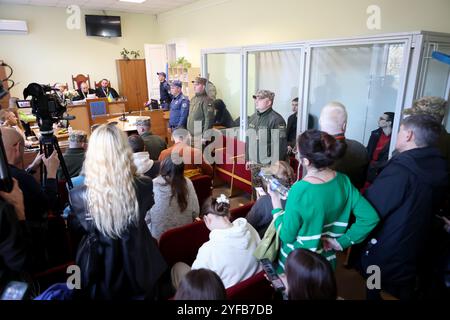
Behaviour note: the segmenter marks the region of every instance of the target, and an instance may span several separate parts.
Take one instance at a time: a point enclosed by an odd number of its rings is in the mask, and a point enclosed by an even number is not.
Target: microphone
[[[64,116],[60,119],[65,120],[72,120],[76,119],[76,117],[72,115],[66,115],[68,116]]]

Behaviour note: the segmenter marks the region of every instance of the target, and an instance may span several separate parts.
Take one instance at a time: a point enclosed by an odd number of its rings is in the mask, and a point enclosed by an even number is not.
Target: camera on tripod
[[[41,136],[39,140],[40,144],[40,152],[45,154],[47,158],[56,150],[64,176],[70,189],[73,187],[66,165],[59,146],[58,141],[53,132],[53,123],[57,123],[61,120],[72,120],[76,118],[72,116],[64,116],[67,109],[66,106],[66,102],[55,93],[57,89],[46,85],[42,85],[35,83],[31,83],[24,89],[23,94],[25,99],[29,96],[31,96],[31,104],[32,112],[36,117]],[[41,182],[45,183],[46,172],[44,167],[44,171],[41,170]]]
[[[65,101],[63,101],[55,92],[56,89],[46,85],[42,85],[35,83],[31,83],[23,90],[25,100],[28,96],[32,96],[31,103],[32,113],[36,116],[41,135],[43,137],[51,137],[53,134],[53,123],[57,123],[61,120],[72,120],[71,117],[64,117],[64,114],[67,110]]]

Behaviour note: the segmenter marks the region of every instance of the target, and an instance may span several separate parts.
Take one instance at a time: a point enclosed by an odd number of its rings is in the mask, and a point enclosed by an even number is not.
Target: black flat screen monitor
[[[87,36],[112,37],[122,37],[121,26],[121,16],[112,16],[90,15],[85,15],[86,28],[86,32]]]

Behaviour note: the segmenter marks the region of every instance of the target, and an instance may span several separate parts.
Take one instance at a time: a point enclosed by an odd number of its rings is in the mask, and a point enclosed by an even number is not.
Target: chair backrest
[[[168,230],[161,235],[159,242],[159,248],[162,255],[165,259],[168,265],[171,266],[177,262],[184,262],[191,266],[197,255],[199,249],[203,244],[209,240],[209,234],[210,232],[203,221],[197,221],[190,224],[172,229]]]
[[[254,201],[249,203],[248,203],[240,207],[230,210],[230,220],[233,221],[238,218],[245,218],[251,209],[255,202]]]
[[[82,82],[86,82],[87,83],[89,88],[91,88],[90,79],[89,75],[78,74],[75,76],[72,75],[73,88],[76,90],[79,89]]]
[[[206,199],[212,195],[212,180],[210,176],[206,175],[198,175],[191,178],[190,179],[192,182],[197,195],[198,200],[200,208],[201,208]]]
[[[230,300],[272,300],[273,296],[275,292],[271,286],[269,281],[264,277],[264,271],[262,271],[249,278],[233,286],[226,289],[227,299]]]

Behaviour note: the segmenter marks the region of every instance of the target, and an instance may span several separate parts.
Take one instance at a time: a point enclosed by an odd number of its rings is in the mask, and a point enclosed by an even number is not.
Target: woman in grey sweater
[[[152,235],[155,239],[159,240],[161,234],[170,229],[190,223],[199,215],[199,205],[197,196],[195,190],[191,181],[184,177],[184,163],[178,164],[174,164],[170,156],[161,162],[160,175],[153,180],[153,188],[155,203],[146,215],[146,220]]]

